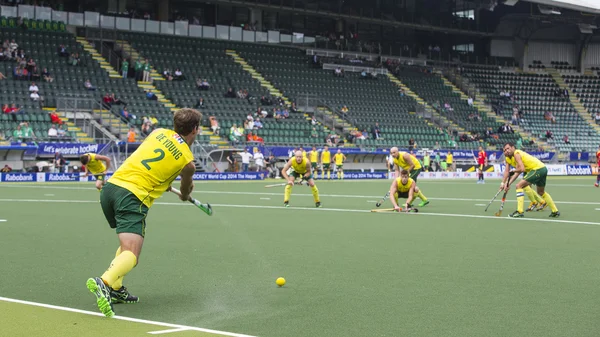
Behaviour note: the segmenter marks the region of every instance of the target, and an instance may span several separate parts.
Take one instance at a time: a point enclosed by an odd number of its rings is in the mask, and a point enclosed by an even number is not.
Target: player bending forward
[[[416,183],[419,175],[422,170],[422,166],[418,159],[410,154],[406,152],[400,152],[397,147],[390,148],[390,154],[393,158],[394,166],[395,164],[396,177],[400,177],[400,170],[406,170],[408,173],[410,178]],[[423,201],[419,204],[419,208],[429,204],[428,200],[423,194],[421,190],[417,190],[415,195]]]
[[[92,153],[86,153],[80,157],[80,161],[85,167],[85,176],[93,175],[96,179],[96,188],[100,191],[106,183],[106,177],[107,169],[110,165],[111,161],[108,157]]]
[[[285,187],[284,198],[284,206],[289,208],[289,200],[296,178],[301,178],[307,182],[312,191],[316,207],[321,207],[318,189],[314,182],[310,163],[306,157],[304,157],[302,151],[296,151],[294,157],[290,158],[283,169],[282,172],[283,177],[289,182]],[[289,173],[287,172],[290,168],[294,170]]]
[[[523,179],[517,183],[516,187],[517,203],[517,210],[508,217],[523,217],[525,188],[531,185],[536,185],[538,194],[543,198],[545,202],[553,210],[549,217],[559,217],[560,213],[554,203],[552,198],[545,190],[547,175],[547,168],[540,160],[529,154],[520,150],[516,150],[514,144],[510,143],[506,143],[503,149],[506,160],[506,168],[504,172],[504,176],[500,188],[506,191],[509,191],[510,186],[518,177],[521,173],[525,173]],[[510,170],[511,166],[515,168],[513,175],[511,177]]]
[[[164,192],[169,190],[172,182],[181,175],[181,200],[187,201],[193,189],[192,177],[195,171],[192,152],[190,148],[199,132],[202,115],[199,111],[191,109],[181,109],[175,112],[173,119],[174,130],[158,129],[151,133],[140,146],[119,168],[112,176],[101,191],[100,199],[102,210],[110,227],[116,229],[120,244],[115,257],[102,276],[88,279],[86,286],[96,296],[98,308],[106,317],[114,316],[113,303],[135,303],[139,301],[138,297],[132,296],[123,285],[123,278],[137,265],[144,240],[147,214],[155,199],[159,198]]]
[[[416,186],[416,182],[411,178],[409,176],[409,172],[406,170],[402,170],[399,177],[393,180],[390,188],[389,195],[394,196],[389,200],[392,202],[395,211],[401,211],[402,209],[398,204],[398,199],[403,198],[407,199],[404,210],[408,212],[412,207],[412,203],[416,195],[420,192],[418,187]]]

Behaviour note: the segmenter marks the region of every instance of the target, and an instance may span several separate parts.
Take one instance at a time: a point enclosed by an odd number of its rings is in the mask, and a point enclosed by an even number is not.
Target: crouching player
[[[105,156],[93,153],[86,153],[80,157],[80,161],[85,167],[85,176],[93,175],[97,179],[95,184],[97,189],[101,190],[106,183],[106,174],[111,162],[109,158]]]
[[[289,207],[289,200],[296,178],[301,178],[307,182],[312,191],[316,207],[321,207],[318,189],[314,183],[313,176],[310,163],[306,157],[304,157],[301,151],[296,151],[294,157],[289,159],[282,171],[283,178],[287,180],[288,184],[285,186],[284,199],[284,206]],[[289,168],[293,168],[293,171],[288,173]]]
[[[407,199],[406,201],[404,210],[408,212],[412,207],[411,203],[412,203],[415,197],[419,192],[418,188],[415,181],[409,177],[409,173],[407,170],[403,170],[400,172],[400,176],[393,181],[390,188],[389,195],[392,196],[391,201],[394,207],[394,211],[401,211],[402,209],[398,203],[398,199],[401,198]]]

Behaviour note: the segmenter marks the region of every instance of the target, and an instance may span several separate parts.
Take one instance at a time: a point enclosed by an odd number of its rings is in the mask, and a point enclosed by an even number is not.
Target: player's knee
[[[418,192],[420,191],[418,187],[415,187],[415,188],[414,192],[416,193],[420,193]]]

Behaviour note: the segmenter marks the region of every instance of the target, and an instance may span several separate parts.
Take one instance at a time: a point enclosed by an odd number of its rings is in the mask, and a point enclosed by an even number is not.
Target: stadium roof
[[[569,9],[589,13],[600,14],[600,0],[525,0],[527,1],[544,5],[549,6]]]

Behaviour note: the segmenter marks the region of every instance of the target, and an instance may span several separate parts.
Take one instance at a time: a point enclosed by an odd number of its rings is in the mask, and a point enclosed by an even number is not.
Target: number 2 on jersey
[[[165,156],[165,152],[161,149],[156,149],[153,151],[159,155],[157,157],[142,160],[141,162],[147,170],[151,170],[151,167],[147,164],[149,163],[158,161],[162,160]]]

